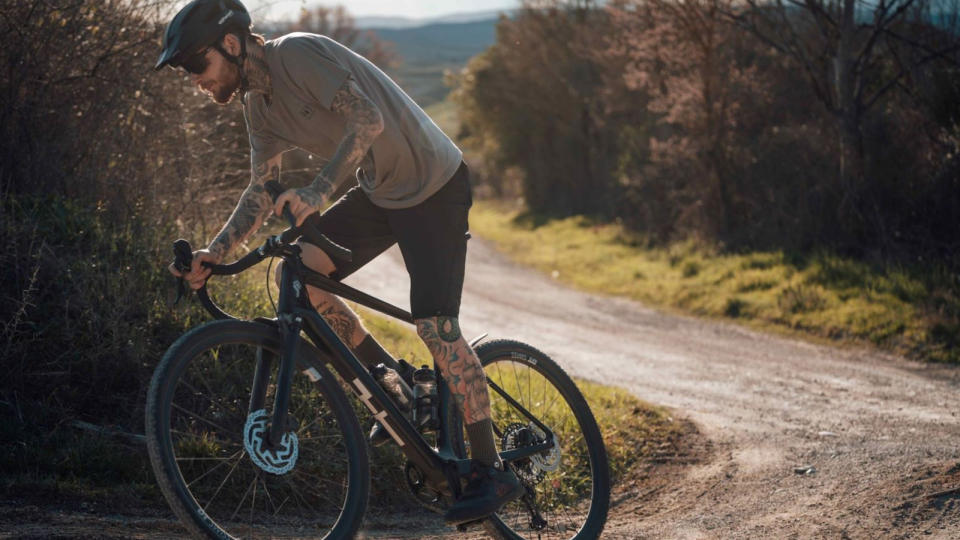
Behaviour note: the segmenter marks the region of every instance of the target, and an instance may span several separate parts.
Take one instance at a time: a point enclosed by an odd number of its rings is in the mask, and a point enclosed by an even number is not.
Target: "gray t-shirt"
[[[462,152],[411,99],[386,75],[369,61],[326,36],[304,33],[294,33],[266,42],[265,55],[271,78],[272,96],[269,105],[261,93],[247,93],[244,114],[249,133],[252,164],[258,164],[295,146],[326,159],[331,158],[346,132],[343,117],[329,110],[334,96],[348,78],[352,77],[359,87],[379,108],[383,117],[384,129],[373,143],[357,174],[361,186],[374,204],[386,208],[407,208],[422,202],[441,188],[455,173],[462,159]]]

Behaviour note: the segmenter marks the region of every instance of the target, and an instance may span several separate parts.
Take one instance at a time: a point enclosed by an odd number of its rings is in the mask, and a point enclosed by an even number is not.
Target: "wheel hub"
[[[249,414],[244,429],[244,446],[251,459],[258,467],[267,472],[276,475],[282,475],[288,473],[295,466],[298,456],[298,439],[296,434],[290,431],[283,434],[279,445],[271,446],[267,440],[269,433],[268,423],[269,417],[265,409],[260,409]]]

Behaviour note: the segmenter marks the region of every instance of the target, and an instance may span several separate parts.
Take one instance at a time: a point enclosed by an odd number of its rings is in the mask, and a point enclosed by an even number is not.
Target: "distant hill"
[[[440,62],[462,65],[473,56],[484,50],[494,42],[496,19],[492,18],[478,21],[458,23],[441,23],[409,28],[371,28],[380,38],[393,44],[396,51],[407,64],[428,65]]]
[[[491,13],[484,19],[465,22],[436,23],[404,28],[371,28],[382,40],[390,42],[402,61],[401,65],[392,70],[392,74],[408,94],[424,107],[443,100],[449,91],[442,82],[445,70],[459,70],[473,57],[494,43],[497,14]]]
[[[450,14],[431,18],[409,18],[397,16],[362,16],[356,18],[356,27],[363,29],[397,29],[412,28],[438,24],[463,23],[497,19],[502,12],[510,16],[517,10],[510,9],[506,10],[491,10]]]

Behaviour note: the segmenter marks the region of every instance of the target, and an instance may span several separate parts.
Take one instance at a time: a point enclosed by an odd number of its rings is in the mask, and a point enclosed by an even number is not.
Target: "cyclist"
[[[183,275],[171,266],[171,271],[199,289],[211,273],[202,262],[218,263],[263,224],[264,220],[288,203],[298,225],[308,222],[333,241],[353,251],[353,262],[335,262],[306,235],[300,241],[303,261],[309,268],[341,280],[398,242],[411,282],[410,302],[418,333],[437,362],[462,415],[471,449],[471,474],[462,496],[444,516],[449,524],[463,523],[488,516],[525,492],[515,474],[499,460],[490,418],[490,403],[482,365],[459,331],[458,316],[465,266],[468,212],[472,202],[467,168],[460,150],[392,80],[369,61],[326,36],[297,32],[268,41],[251,31],[251,16],[238,0],[193,0],[177,13],[167,27],[156,69],[168,66],[184,68],[195,84],[219,104],[227,104],[240,95],[251,148],[252,177],[230,218],[206,249],[195,251],[191,270]],[[367,367],[382,363],[399,371],[400,366],[368,333],[357,317],[337,296],[308,286],[310,302]],[[279,179],[282,154],[295,146],[328,159],[310,186],[285,191],[274,204],[265,190],[265,182]],[[354,174],[359,183],[320,215],[336,186]],[[370,434],[374,444],[389,437],[376,425]]]

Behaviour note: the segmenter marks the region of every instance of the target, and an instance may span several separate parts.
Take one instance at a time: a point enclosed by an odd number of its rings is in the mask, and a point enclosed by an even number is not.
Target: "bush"
[[[3,240],[0,311],[0,411],[7,441],[0,465],[0,473],[97,481],[105,475],[99,461],[76,457],[76,452],[109,457],[106,447],[117,449],[116,459],[131,466],[117,466],[111,480],[142,480],[142,451],[106,443],[70,426],[78,419],[132,433],[142,433],[144,392],[152,369],[164,349],[194,318],[192,310],[181,316],[166,312],[162,299],[169,277],[164,267],[170,258],[170,244],[190,222],[205,230],[221,224],[204,222],[205,213],[220,210],[225,214],[234,203],[221,195],[223,188],[243,183],[248,179],[246,143],[239,110],[206,105],[203,97],[185,91],[184,79],[169,72],[155,73],[152,67],[159,49],[161,27],[155,23],[170,5],[140,0],[0,0],[0,65],[7,76],[0,81],[0,134],[5,142],[0,153],[0,236]],[[186,202],[205,201],[186,211]]]
[[[15,293],[0,298],[0,344],[4,379],[0,381],[1,413],[10,444],[0,460],[0,471],[6,475],[29,471],[34,475],[104,480],[143,480],[143,468],[121,463],[109,474],[94,461],[76,457],[80,455],[111,455],[103,450],[110,445],[70,428],[72,420],[84,420],[97,425],[113,425],[128,433],[141,433],[146,384],[160,354],[184,325],[166,310],[159,293],[168,283],[164,269],[155,262],[160,257],[154,240],[161,232],[134,217],[121,228],[110,223],[103,211],[86,208],[61,197],[6,199],[0,209],[0,235],[7,240],[0,255],[0,263],[6,270],[0,277],[3,290]]]

